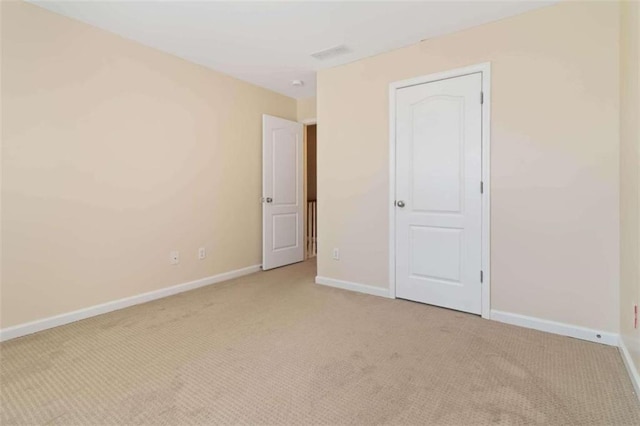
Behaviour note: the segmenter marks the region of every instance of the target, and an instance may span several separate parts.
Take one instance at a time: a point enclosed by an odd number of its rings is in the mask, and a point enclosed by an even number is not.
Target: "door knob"
[[[270,203],[274,200],[270,197],[267,197],[265,201],[268,203]]]
[[[405,205],[404,201],[400,200],[396,202],[396,205],[401,208],[404,208],[405,206]]]

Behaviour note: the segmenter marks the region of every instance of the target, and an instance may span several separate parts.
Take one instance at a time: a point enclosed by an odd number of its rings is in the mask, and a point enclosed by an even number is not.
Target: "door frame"
[[[389,226],[389,294],[390,298],[396,298],[396,225],[395,189],[396,185],[396,91],[403,88],[467,75],[480,72],[482,77],[481,90],[483,94],[482,115],[482,172],[483,192],[481,213],[482,217],[481,236],[481,262],[483,274],[483,282],[481,286],[481,317],[489,320],[491,316],[490,290],[491,284],[490,260],[490,145],[491,65],[490,61],[469,66],[390,83],[389,88]]]

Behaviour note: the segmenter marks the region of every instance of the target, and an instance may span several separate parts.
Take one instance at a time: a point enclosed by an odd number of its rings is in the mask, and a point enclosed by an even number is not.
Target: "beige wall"
[[[492,308],[499,310],[613,332],[619,329],[619,4],[603,2],[566,2],[327,70],[318,72],[318,165],[319,233],[318,275],[379,287],[388,287],[388,182],[388,87],[391,82],[488,61],[492,63],[491,220]],[[340,261],[331,260],[331,249],[340,248]]]
[[[316,119],[316,98],[314,97],[297,100],[297,122],[303,122],[307,120]]]
[[[621,250],[620,331],[626,346],[632,354],[636,367],[640,372],[640,329],[633,329],[633,303],[640,303],[640,29],[640,4],[636,2],[625,2],[621,10],[621,143],[620,151],[621,195]]]
[[[2,230],[2,328],[260,263],[261,255],[261,115],[265,113],[295,120],[297,101],[251,85],[25,3],[2,3]],[[169,265],[169,250],[180,250],[180,265]],[[205,245],[209,253],[205,261],[196,260],[197,248]]]

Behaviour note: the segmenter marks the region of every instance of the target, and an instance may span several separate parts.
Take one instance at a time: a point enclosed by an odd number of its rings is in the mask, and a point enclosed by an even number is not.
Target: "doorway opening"
[[[317,254],[317,161],[316,157],[317,153],[317,124],[309,124],[305,126],[306,156],[305,187],[306,198],[305,221],[306,225],[305,246],[305,250],[306,258],[314,258]]]

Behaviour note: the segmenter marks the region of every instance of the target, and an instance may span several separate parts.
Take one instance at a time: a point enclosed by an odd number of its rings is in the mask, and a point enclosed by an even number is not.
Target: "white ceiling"
[[[551,4],[556,1],[436,1],[410,2],[398,1],[376,2],[353,1],[333,2],[326,1],[306,2],[182,1],[92,1],[28,0],[33,3],[50,10],[84,22],[221,72],[295,98],[315,96],[317,70],[339,65],[415,43],[421,40],[449,33],[521,13]],[[343,44],[350,49],[349,53],[322,61],[310,57],[312,53]],[[293,87],[290,82],[296,79],[305,81],[303,87]]]

